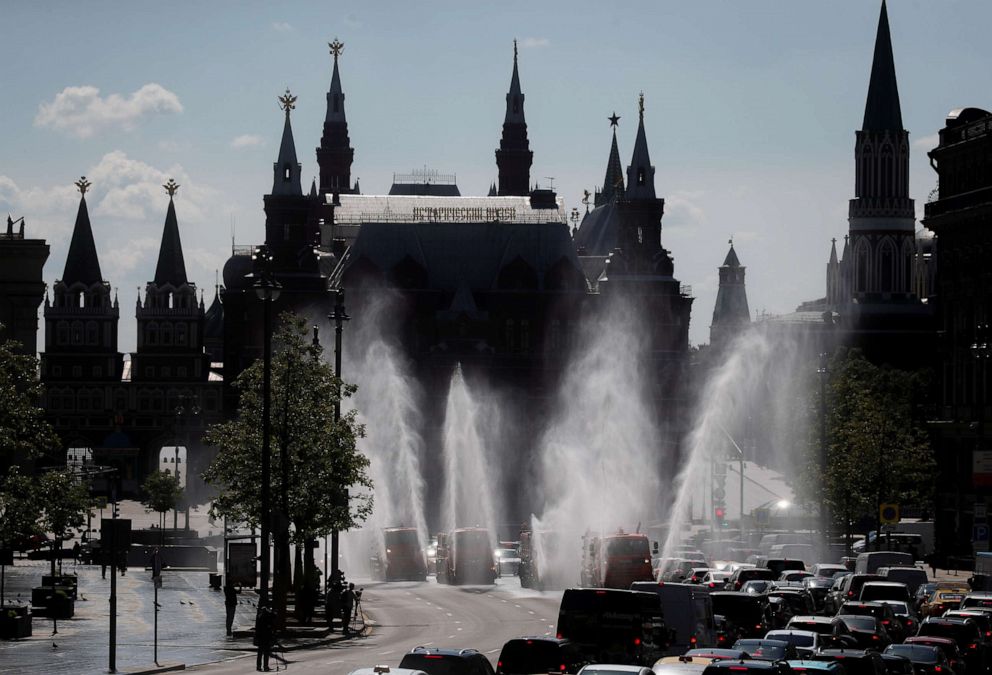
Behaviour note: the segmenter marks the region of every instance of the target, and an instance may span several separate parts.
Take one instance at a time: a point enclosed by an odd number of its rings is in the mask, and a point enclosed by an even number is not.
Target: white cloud
[[[106,277],[111,271],[119,283],[121,274],[130,272],[136,269],[139,264],[152,260],[160,244],[160,239],[150,236],[128,239],[124,245],[110,249],[101,257],[105,263],[101,266],[107,268],[104,272]]]
[[[104,130],[121,128],[128,131],[133,130],[143,118],[156,114],[180,113],[184,110],[177,95],[156,83],[149,83],[129,95],[112,94],[101,98],[99,88],[91,86],[69,86],[58,93],[51,102],[42,103],[34,120],[35,126],[51,128],[81,139],[88,138]]]
[[[253,134],[244,134],[236,137],[230,142],[230,147],[234,149],[241,149],[260,146],[264,145],[265,140],[261,136]]]
[[[913,146],[915,147],[927,149],[927,150],[935,148],[939,143],[939,133],[935,133],[930,135],[922,137],[913,141]]]
[[[519,41],[519,45],[523,48],[539,48],[548,47],[550,44],[550,40],[546,37],[527,37]]]
[[[272,22],[272,28],[278,32],[291,32],[293,29],[292,25],[287,22]]]

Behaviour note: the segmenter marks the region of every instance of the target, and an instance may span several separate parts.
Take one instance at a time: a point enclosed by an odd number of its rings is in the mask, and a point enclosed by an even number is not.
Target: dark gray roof
[[[831,239],[831,249],[828,263],[832,265],[836,265],[838,263],[838,259],[836,247],[836,239]]]
[[[521,89],[518,72],[516,43],[514,46],[514,57],[510,88],[506,96],[506,111],[504,124],[525,124],[524,109],[524,96]]]
[[[582,273],[566,223],[519,224],[515,223],[399,223],[369,222],[364,224],[346,259],[343,274],[347,277],[350,267],[364,260],[372,264],[383,274],[389,274],[397,264],[408,258],[426,271],[428,288],[458,292],[456,298],[462,306],[470,306],[464,291],[482,291],[496,288],[500,272],[509,264],[521,260],[532,268],[538,279],[539,288],[544,288],[545,274],[563,258],[576,270]]]
[[[325,123],[330,122],[346,122],[345,108],[344,105],[345,96],[342,89],[338,67],[338,57],[335,55],[334,60],[332,78],[327,98],[327,109],[325,119]]]
[[[301,171],[301,166],[298,162],[293,134],[290,121],[290,112],[286,109],[284,128],[277,160],[274,164],[274,180],[271,194],[283,196],[302,196]],[[285,169],[289,170],[288,176]]]
[[[170,284],[177,287],[188,282],[174,203],[173,199],[170,197],[154,279],[156,285]]]
[[[645,132],[643,110],[641,110],[638,129],[630,165],[628,169],[626,195],[628,199],[656,199],[654,180],[654,168],[651,164]],[[644,176],[642,181],[638,181],[639,176]]]
[[[575,247],[585,249],[584,255],[595,256],[606,256],[616,248],[618,244],[619,213],[613,200],[595,208],[584,216],[574,237]]]
[[[595,204],[597,206],[613,201],[620,195],[624,194],[624,184],[622,164],[620,158],[617,141],[615,128],[614,128],[610,153],[602,190],[596,195]]]
[[[67,286],[79,282],[88,285],[103,282],[85,197],[81,196],[62,280]]]
[[[391,187],[388,194],[392,196],[403,195],[414,195],[448,197],[460,197],[460,192],[456,184],[436,183],[422,182],[418,183],[404,182],[400,183],[394,182]]]
[[[223,338],[224,309],[219,297],[219,286],[215,290],[215,296],[210,306],[205,315],[204,334],[204,338]]]
[[[886,4],[883,0],[881,8],[874,51],[874,56],[862,129],[876,131],[890,130],[897,131],[903,130],[899,97],[898,92]]]
[[[731,242],[729,251],[723,263],[723,266],[734,267],[739,267],[741,266],[737,255],[733,246],[733,243]]]

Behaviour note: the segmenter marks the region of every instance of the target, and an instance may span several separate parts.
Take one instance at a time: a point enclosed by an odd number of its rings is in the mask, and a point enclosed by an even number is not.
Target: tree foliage
[[[86,516],[90,508],[91,501],[88,487],[71,472],[66,470],[50,470],[40,476],[37,486],[37,505],[41,511],[40,523],[46,532],[50,532],[59,543],[71,529],[81,527],[86,521]]]
[[[0,549],[23,540],[37,532],[37,523],[39,512],[35,494],[36,489],[33,480],[28,476],[22,474],[14,466],[0,485]]]
[[[174,475],[167,471],[159,470],[149,474],[141,486],[144,497],[142,504],[151,510],[160,513],[164,513],[176,508],[183,492],[178,475]]]
[[[4,449],[5,461],[15,462],[20,458],[32,458],[60,448],[60,442],[53,428],[44,418],[44,411],[40,406],[42,387],[37,377],[38,365],[36,357],[19,353],[20,344],[12,340],[0,339],[0,412],[0,448]],[[4,328],[0,323],[0,336]]]
[[[865,517],[876,518],[879,504],[889,502],[926,509],[932,508],[936,464],[927,432],[921,402],[927,385],[921,374],[873,365],[857,350],[839,350],[828,364],[826,388],[826,424],[827,468],[824,476],[820,463],[819,390],[809,398],[809,451],[802,491],[812,499],[819,499],[823,491],[835,522],[850,534],[853,523]]]
[[[305,319],[285,313],[273,338],[271,382],[270,483],[273,509],[278,508],[282,485],[280,458],[284,452],[288,463],[288,517],[294,527],[293,537],[297,544],[333,531],[351,529],[368,517],[372,507],[371,482],[368,473],[369,460],[357,450],[356,441],[365,434],[354,410],[343,413],[335,422],[335,402],[352,396],[357,387],[340,382],[324,359],[322,347],[309,341]],[[217,456],[204,474],[204,479],[221,490],[212,508],[214,514],[255,525],[260,524],[260,500],[263,409],[263,364],[260,359],[242,373],[236,383],[241,397],[236,419],[210,427],[205,442],[218,448]],[[334,487],[355,488],[349,502],[342,501]]]

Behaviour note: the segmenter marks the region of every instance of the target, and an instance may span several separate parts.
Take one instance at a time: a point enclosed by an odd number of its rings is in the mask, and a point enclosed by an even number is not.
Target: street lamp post
[[[338,382],[338,390],[334,408],[334,417],[335,425],[339,422],[340,418],[342,390],[340,386],[340,382],[342,367],[342,343],[343,323],[351,318],[346,314],[344,304],[344,288],[337,288],[335,294],[335,304],[333,310],[327,317],[335,323],[335,376]],[[333,529],[331,535],[331,578],[335,578],[339,567],[339,530]],[[347,498],[346,486],[335,485],[337,500],[343,500],[347,506]]]
[[[269,607],[270,554],[270,466],[271,422],[270,418],[271,378],[271,303],[279,297],[279,285],[272,277],[271,268],[273,257],[267,246],[263,245],[257,248],[254,255],[253,286],[263,306],[263,433],[261,459],[260,519],[261,537],[261,563],[258,608]]]

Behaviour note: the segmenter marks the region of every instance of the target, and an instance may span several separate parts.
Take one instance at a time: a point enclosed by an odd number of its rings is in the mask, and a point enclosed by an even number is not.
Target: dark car
[[[965,618],[973,620],[977,623],[985,641],[987,642],[992,641],[992,614],[986,611],[971,609],[973,610],[949,610],[945,612],[942,618]]]
[[[715,661],[707,666],[703,671],[703,675],[790,675],[790,668],[783,662],[776,662],[756,660],[726,660],[722,661]]]
[[[883,656],[890,655],[897,655],[908,659],[913,665],[914,670],[917,675],[945,675],[953,672],[951,665],[943,651],[938,647],[919,644],[903,644],[899,645],[891,645],[883,652]]]
[[[765,568],[740,568],[731,576],[728,586],[738,592],[746,581],[756,580],[773,581],[777,579],[780,573],[777,573],[772,570]]]
[[[813,632],[823,635],[832,635],[834,632],[834,617],[827,617],[812,615],[801,615],[792,617],[786,627],[789,629]]]
[[[825,611],[830,614],[835,614],[839,612],[841,605],[845,602],[858,600],[862,586],[868,581],[884,581],[884,577],[873,574],[851,574],[838,579],[827,596],[825,603]]]
[[[914,667],[911,661],[907,658],[899,655],[883,652],[882,657],[885,664],[888,675],[914,675],[915,671]]]
[[[951,667],[957,675],[963,675],[966,671],[967,666],[963,655],[958,648],[957,644],[953,639],[940,637],[928,636],[914,636],[906,639],[903,644],[914,645],[923,645],[932,646],[940,648],[950,663]]]
[[[740,639],[732,647],[747,653],[753,660],[779,661],[799,658],[796,647],[785,641],[770,639]]]
[[[835,661],[843,665],[847,675],[886,675],[886,668],[880,653],[871,650],[823,649],[813,656],[813,660],[822,661]]]
[[[537,636],[511,639],[504,644],[498,657],[496,671],[497,675],[530,675],[536,673],[577,673],[586,663],[580,651],[571,641],[559,638]]]
[[[806,592],[800,588],[777,588],[767,592],[766,596],[770,602],[774,598],[781,598],[778,628],[783,626],[794,616],[814,614],[815,610],[812,600]]]
[[[725,659],[738,660],[748,658],[749,654],[735,646],[732,648],[699,648],[688,650],[681,657],[691,659],[727,660]]]
[[[880,602],[845,602],[837,614],[868,616],[875,617],[888,633],[893,643],[901,643],[908,634],[903,623],[895,613],[894,609],[891,604]]]
[[[794,673],[803,673],[806,675],[846,675],[846,671],[843,666],[839,661],[826,661],[804,660],[801,659],[797,660],[788,660],[786,663]]]
[[[872,649],[880,651],[892,643],[891,638],[884,627],[875,617],[860,615],[837,615],[835,629],[835,635],[845,635],[853,637],[860,649]]]
[[[405,655],[400,662],[399,667],[422,671],[430,675],[493,675],[494,671],[488,659],[476,649],[443,649],[418,646]]]
[[[973,674],[985,671],[988,660],[985,638],[977,622],[969,618],[946,618],[928,617],[919,626],[918,636],[950,638],[954,640],[965,660],[968,670]]]
[[[741,638],[754,638],[763,637],[768,628],[764,610],[764,602],[761,596],[751,595],[744,593],[728,591],[710,593],[714,613],[725,617],[728,639],[731,643]]]
[[[833,580],[828,578],[817,576],[803,578],[802,583],[803,588],[809,595],[813,602],[815,610],[820,611],[824,608],[826,597],[833,585]]]
[[[769,558],[764,561],[764,566],[776,573],[776,578],[780,578],[783,572],[791,570],[805,571],[805,564],[802,560],[783,558]]]
[[[919,622],[919,618],[913,611],[908,603],[896,601],[879,601],[891,607],[895,616],[903,626],[905,636],[910,636],[916,634]]]

